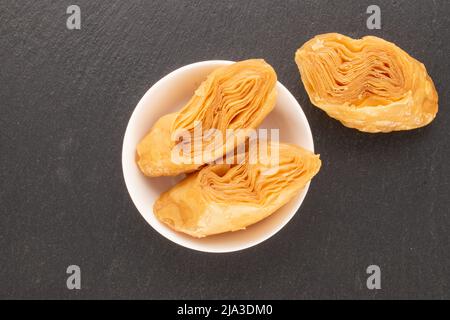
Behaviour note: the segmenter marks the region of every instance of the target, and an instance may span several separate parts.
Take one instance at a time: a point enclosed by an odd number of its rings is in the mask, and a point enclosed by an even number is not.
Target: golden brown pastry
[[[296,145],[272,142],[260,155],[268,154],[269,157],[258,157],[258,151],[251,149],[245,153],[244,161],[240,161],[233,165],[223,164],[214,164],[206,166],[199,171],[191,174],[182,181],[160,196],[154,205],[154,212],[158,219],[177,231],[185,233],[195,237],[203,237],[224,232],[240,230],[265,218],[270,215],[297,195],[320,169],[321,163],[319,156]],[[276,153],[278,149],[278,161],[269,161],[269,159],[277,160]]]
[[[276,74],[271,66],[261,59],[253,59],[235,63],[214,70],[200,86],[187,104],[181,111],[164,116],[158,120],[150,131],[137,147],[137,162],[142,172],[148,176],[170,176],[192,171],[198,169],[205,163],[215,160],[234,148],[234,145],[225,145],[226,130],[253,129],[258,126],[273,108],[276,100]],[[209,129],[216,129],[222,134],[223,146],[207,136]],[[182,151],[173,148],[180,142],[191,145],[190,152]],[[210,158],[199,158],[199,154],[203,154],[203,150],[209,150]],[[174,160],[172,151],[180,151],[181,159]],[[194,132],[200,128],[202,133],[198,139],[194,141]],[[194,146],[195,141],[202,141],[200,153]],[[192,140],[184,140],[186,132]],[[236,144],[244,142],[239,139]]]
[[[307,42],[296,52],[295,59],[300,71],[302,80],[312,103],[324,111],[330,116],[340,121],[346,126],[366,132],[387,132],[413,129],[427,125],[434,119],[438,110],[438,96],[432,80],[429,76],[424,65],[410,56],[394,44],[374,36],[367,36],[357,40],[335,33],[330,33],[317,36]]]

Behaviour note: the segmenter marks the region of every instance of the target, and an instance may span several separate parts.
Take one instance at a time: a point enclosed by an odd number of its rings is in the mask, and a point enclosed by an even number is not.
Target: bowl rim
[[[220,66],[227,65],[234,63],[236,61],[222,60],[205,60],[185,65],[172,71],[161,78],[150,87],[140,99],[133,111],[128,121],[123,139],[121,155],[122,172],[127,191],[136,209],[144,220],[155,230],[161,235],[167,239],[183,247],[198,251],[212,253],[227,253],[239,251],[255,246],[265,241],[273,236],[281,230],[296,214],[299,210],[309,190],[310,182],[307,183],[301,192],[301,195],[290,201],[296,201],[294,210],[280,223],[276,225],[263,235],[247,243],[228,249],[207,248],[193,243],[186,243],[179,235],[169,233],[158,225],[151,222],[139,208],[137,196],[132,192],[131,179],[129,176],[128,161],[126,149],[130,135],[130,126],[138,115],[140,110],[145,107],[145,103],[148,97],[163,84],[170,81],[178,74],[187,70],[208,65],[220,67]],[[287,88],[279,81],[277,81],[278,96],[281,93],[286,95],[290,102],[296,106],[300,117],[305,127],[307,133],[309,145],[307,149],[314,152],[314,143],[310,125],[302,108],[297,100]]]

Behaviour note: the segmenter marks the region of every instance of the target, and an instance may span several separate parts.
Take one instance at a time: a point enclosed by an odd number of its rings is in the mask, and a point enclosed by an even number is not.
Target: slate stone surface
[[[450,298],[449,130],[450,114],[448,110],[450,7],[448,1],[132,1],[109,0],[15,1],[0,0],[0,182],[0,298],[208,298],[345,299]],[[126,190],[121,169],[121,145],[128,119],[140,98],[152,84],[172,70],[193,62],[212,59],[239,60],[261,56],[274,66],[280,80],[297,98],[310,122],[317,151],[323,159],[322,171],[314,180],[300,211],[282,231],[264,243],[244,251],[227,254],[206,254],[183,248],[163,238],[146,223],[135,208]],[[419,130],[389,134],[365,134],[346,128],[311,105],[301,84],[293,57],[296,49],[313,35],[335,31],[355,37],[371,34],[393,41],[425,64],[439,91],[440,111],[432,125]],[[69,291],[66,287],[66,267],[72,264],[80,265],[82,273],[82,290]],[[82,27],[78,32],[66,29],[66,7],[76,3],[81,7]],[[366,289],[366,267],[372,264],[380,265],[382,274],[382,290]],[[366,9],[371,3],[381,6],[382,30],[368,30]]]

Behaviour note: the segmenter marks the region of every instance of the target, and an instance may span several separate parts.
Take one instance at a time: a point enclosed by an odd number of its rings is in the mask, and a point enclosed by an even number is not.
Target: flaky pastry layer
[[[215,164],[209,165],[192,174],[166,192],[155,202],[153,210],[157,218],[175,230],[196,237],[200,237],[243,229],[269,216],[299,193],[320,169],[321,163],[319,156],[296,145],[272,142],[268,147],[268,154],[278,149],[279,158],[277,162],[266,161],[250,162],[248,151],[245,160],[236,164]]]
[[[274,107],[276,100],[276,87],[277,77],[273,68],[262,59],[250,59],[215,69],[199,87],[191,99],[179,112],[167,115],[159,119],[137,147],[137,162],[142,172],[148,176],[171,176],[193,171],[201,167],[205,163],[222,156],[235,147],[233,144],[226,144],[226,130],[253,129],[259,125]],[[171,153],[175,144],[185,140],[173,141],[178,132],[183,132],[193,138],[188,143],[192,144],[191,153],[184,155],[189,161],[172,162]],[[208,150],[215,158],[197,160],[194,145],[195,141],[201,141],[201,151]],[[223,145],[217,144],[215,140],[209,139],[207,135],[210,129],[216,129],[222,135]],[[200,128],[203,133],[199,136],[194,135],[196,129]],[[242,139],[235,144],[243,143]]]
[[[357,40],[337,33],[330,33],[317,36],[307,42],[296,52],[295,59],[301,74],[301,78],[312,103],[348,127],[353,128],[366,132],[388,132],[400,130],[408,130],[428,125],[435,117],[438,110],[438,96],[432,80],[427,73],[425,66],[394,44],[374,36],[367,36]]]

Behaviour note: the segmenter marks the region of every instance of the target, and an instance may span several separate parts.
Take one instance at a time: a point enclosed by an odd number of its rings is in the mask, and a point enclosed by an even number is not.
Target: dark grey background
[[[450,298],[449,131],[448,93],[449,77],[449,1],[444,1],[108,1],[12,1],[0,0],[0,130],[1,134],[0,175],[0,298],[360,298]],[[254,57],[266,59],[276,69],[279,79],[298,99],[311,124],[317,152],[321,154],[323,166],[313,183],[298,215],[273,238],[253,248],[230,254],[206,254],[183,248],[163,238],[144,221],[130,200],[122,177],[121,158],[122,139],[129,117],[140,98],[152,84],[172,70],[193,62],[212,59],[240,60]],[[439,91],[440,112],[431,126],[412,131],[387,134],[365,134],[346,128],[310,104],[301,82],[293,59],[296,48],[313,36],[324,32],[340,32],[356,38],[370,33],[394,42],[425,64]],[[72,264],[80,265],[82,272],[82,290],[73,292],[66,289],[66,267]],[[66,7],[76,3],[81,7],[82,28],[79,32],[66,30]],[[382,268],[382,290],[369,291],[366,287],[366,266],[376,264]],[[382,9],[382,30],[366,29],[366,6],[376,3]]]

